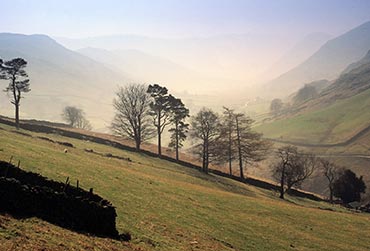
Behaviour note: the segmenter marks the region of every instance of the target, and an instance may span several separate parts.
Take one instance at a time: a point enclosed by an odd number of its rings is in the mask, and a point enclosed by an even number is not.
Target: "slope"
[[[8,160],[12,155],[14,160],[20,160],[22,168],[40,173],[55,180],[64,180],[68,176],[73,183],[78,178],[82,187],[86,189],[93,187],[95,191],[110,200],[117,208],[118,217],[117,224],[120,231],[129,230],[134,238],[129,246],[125,245],[120,247],[135,250],[269,250],[289,250],[293,248],[304,250],[368,250],[368,241],[370,231],[369,216],[365,214],[355,214],[323,202],[316,202],[291,197],[286,201],[278,200],[275,193],[216,176],[203,174],[194,169],[190,169],[179,165],[138,153],[123,151],[107,146],[50,134],[35,133],[27,131],[15,132],[10,126],[0,125],[0,159]],[[60,229],[35,219],[29,219],[20,221],[11,219],[10,223],[2,224],[0,237],[2,241],[0,245],[10,245],[9,242],[18,244],[22,237],[27,236],[23,243],[36,250],[43,248],[46,235],[52,238],[47,244],[52,250],[67,250],[71,248],[83,251],[85,246],[94,246],[95,250],[105,250],[118,249],[121,244],[102,239],[89,237]],[[68,154],[63,152],[64,147],[36,137],[47,137],[55,140],[71,142],[76,147],[68,149]],[[84,151],[86,147],[96,152],[107,153],[130,158],[132,162],[99,155]],[[26,230],[24,235],[15,230],[14,225]],[[17,250],[22,250],[22,246],[12,245]],[[36,231],[30,231],[31,225]]]
[[[297,141],[306,144],[341,144],[346,141],[348,145],[357,141],[355,135],[369,127],[370,115],[370,63],[367,63],[367,55],[357,63],[357,67],[340,75],[340,77],[327,87],[323,89],[317,97],[308,100],[298,105],[294,105],[281,116],[269,123],[263,124],[257,128],[268,137],[282,140],[293,141]]]
[[[100,128],[105,126],[105,122],[110,120],[111,106],[112,98],[117,85],[127,83],[127,78],[113,71],[101,63],[95,61],[87,57],[67,49],[59,44],[49,37],[44,35],[28,35],[5,33],[0,33],[0,57],[4,60],[9,60],[16,57],[22,57],[29,63],[26,69],[29,74],[31,85],[31,92],[25,95],[21,110],[23,117],[46,119],[58,121],[62,110],[66,105],[77,105],[84,109],[96,128]],[[13,108],[7,98],[1,96],[0,103],[1,114],[13,115]],[[3,87],[8,83],[1,81],[0,83]]]
[[[291,141],[295,141],[316,144],[333,144],[345,141],[355,135],[363,129],[369,126],[370,116],[370,90],[367,91],[346,99],[340,100],[329,106],[321,109],[310,111],[288,118],[282,118],[269,123],[263,124],[255,128],[267,137]]]
[[[329,34],[323,33],[311,33],[305,37],[291,48],[283,54],[283,56],[268,69],[264,74],[270,77],[270,79],[275,78],[284,73],[295,67],[303,62],[319,49],[324,44],[333,37]]]
[[[305,84],[320,79],[326,79],[331,80],[336,78],[347,66],[363,57],[370,48],[370,22],[367,22],[347,32],[340,36],[328,41],[315,53],[301,64],[281,75],[277,78],[267,83],[264,87],[268,92],[270,96],[281,96],[295,91]]]

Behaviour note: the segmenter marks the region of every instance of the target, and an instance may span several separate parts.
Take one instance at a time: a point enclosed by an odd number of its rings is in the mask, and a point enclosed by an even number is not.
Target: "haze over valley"
[[[370,1],[307,0],[293,1],[211,0],[63,1],[14,0],[0,2],[3,10],[0,26],[0,171],[0,250],[292,250],[369,250],[370,231]]]

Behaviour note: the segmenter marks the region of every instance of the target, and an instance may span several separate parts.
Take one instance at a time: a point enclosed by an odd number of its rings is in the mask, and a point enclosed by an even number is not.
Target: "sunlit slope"
[[[39,220],[11,221],[25,229],[34,225],[36,229],[46,225],[47,231],[38,230],[33,233],[26,231],[28,235],[27,243],[40,247],[45,236],[50,235],[53,241],[47,243],[52,250],[61,250],[60,243],[76,250],[85,250],[83,243],[95,244],[98,250],[130,249],[159,250],[289,250],[293,249],[302,250],[369,250],[370,216],[366,214],[352,213],[322,202],[314,202],[302,199],[290,198],[286,201],[281,201],[275,193],[216,176],[203,174],[198,171],[145,155],[116,149],[108,146],[52,135],[24,132],[33,135],[33,138],[13,132],[11,127],[0,125],[0,159],[7,160],[13,155],[13,161],[21,160],[21,167],[63,182],[69,176],[72,184],[78,179],[82,187],[86,189],[93,187],[95,192],[111,201],[116,207],[118,215],[117,222],[119,231],[129,231],[134,238],[130,245],[124,245],[108,240],[88,237],[55,227]],[[1,243],[15,242],[20,237],[12,233],[17,229],[10,224],[1,224],[0,231]],[[35,137],[42,136],[52,139],[72,143],[76,148],[68,148],[68,153],[64,153],[64,147]],[[132,162],[102,156],[84,151],[86,147],[96,152],[131,158]],[[322,210],[329,207],[335,211]],[[92,238],[90,242],[85,238]]]
[[[275,138],[284,140],[299,141],[309,143],[325,143],[327,144],[343,142],[349,139],[366,127],[370,126],[370,89],[359,94],[346,99],[340,100],[327,107],[297,115],[293,117],[280,119],[272,122],[261,125],[256,128],[258,131],[263,132],[266,137],[271,138]]]

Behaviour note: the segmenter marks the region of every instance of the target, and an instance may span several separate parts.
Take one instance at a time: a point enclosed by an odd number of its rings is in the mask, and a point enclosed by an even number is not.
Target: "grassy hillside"
[[[348,139],[365,127],[369,126],[370,116],[370,89],[361,93],[346,99],[339,100],[329,106],[319,110],[311,111],[288,118],[284,118],[265,124],[261,125],[255,128],[269,138],[277,138],[285,140],[298,141],[303,141],[307,143],[336,143],[344,141]]]
[[[21,160],[21,167],[63,182],[68,175],[73,183],[78,179],[82,187],[86,189],[93,187],[95,192],[111,201],[117,208],[117,226],[120,232],[129,231],[133,237],[131,244],[123,244],[112,240],[90,237],[65,230],[36,219],[16,220],[8,217],[0,216],[0,250],[9,249],[13,244],[14,250],[82,250],[292,250],[368,250],[370,234],[370,215],[354,213],[324,203],[289,197],[286,201],[279,200],[277,194],[235,181],[211,175],[205,175],[196,170],[183,167],[166,161],[89,142],[62,137],[22,131],[33,136],[31,137],[14,132],[12,127],[0,125],[0,159],[9,160],[10,156],[14,156],[14,160]],[[64,153],[64,147],[35,137],[41,136],[72,143],[75,147]],[[130,158],[133,162],[105,157],[84,151],[85,147],[95,151]]]

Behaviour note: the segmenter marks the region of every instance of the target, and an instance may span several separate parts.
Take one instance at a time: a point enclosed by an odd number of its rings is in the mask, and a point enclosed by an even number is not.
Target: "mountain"
[[[271,63],[281,57],[281,52],[288,49],[291,42],[286,37],[260,34],[228,34],[205,37],[173,38],[161,38],[132,35],[116,35],[74,39],[56,37],[55,39],[70,49],[80,49],[88,47],[110,50],[135,50],[170,61],[208,78],[219,79],[223,79],[224,85],[234,84],[238,82],[239,87],[243,87],[253,84],[261,75]],[[207,87],[212,88],[213,84],[202,84]],[[274,43],[270,43],[273,39]]]
[[[20,34],[0,33],[0,57],[4,60],[9,60],[16,57],[23,57],[28,63],[27,70],[31,83],[31,92],[24,95],[25,97],[21,102],[22,106],[21,111],[23,117],[54,120],[60,121],[60,115],[64,106],[69,105],[75,105],[80,107],[84,110],[96,129],[105,127],[110,120],[110,116],[106,115],[112,113],[111,104],[116,86],[127,82],[128,78],[110,69],[105,65],[64,47],[46,35],[24,35]],[[1,97],[1,114],[12,115],[14,109],[6,98]],[[6,85],[5,81],[1,81],[0,84]]]
[[[271,96],[280,96],[285,95],[294,91],[301,87],[305,83],[311,82],[320,79],[325,79],[332,80],[339,76],[342,71],[350,64],[360,59],[370,48],[370,22],[367,22],[351,30],[340,36],[328,41],[315,53],[302,63],[275,79],[269,82],[264,86],[264,90],[269,92]]]
[[[177,92],[182,92],[189,91],[193,93],[204,93],[222,90],[223,86],[222,85],[225,80],[208,77],[201,74],[193,70],[178,64],[172,61],[162,57],[149,54],[139,50],[131,49],[124,50],[120,49],[112,50],[108,50],[88,47],[77,50],[77,52],[104,64],[117,71],[129,76],[138,81],[146,83],[158,83],[164,85],[171,90],[175,90]]]
[[[259,130],[264,133],[267,137],[289,141],[301,142],[315,144],[336,144],[344,142],[355,143],[358,134],[370,127],[370,62],[358,66],[347,73],[341,74],[339,78],[334,81],[320,92],[317,96],[297,105],[293,105],[281,116],[260,126]],[[355,148],[351,148],[369,154],[369,145],[361,143]],[[368,133],[366,137],[370,137],[370,133]]]
[[[345,74],[356,68],[361,67],[359,66],[364,65],[370,63],[370,49],[365,56],[360,60],[349,65],[342,73],[343,74]]]
[[[278,77],[281,74],[289,70],[302,63],[320,48],[324,44],[333,37],[329,34],[323,33],[313,33],[306,36],[300,41],[287,51],[285,52],[283,56],[268,69],[264,74],[265,75],[269,76],[270,79]]]

